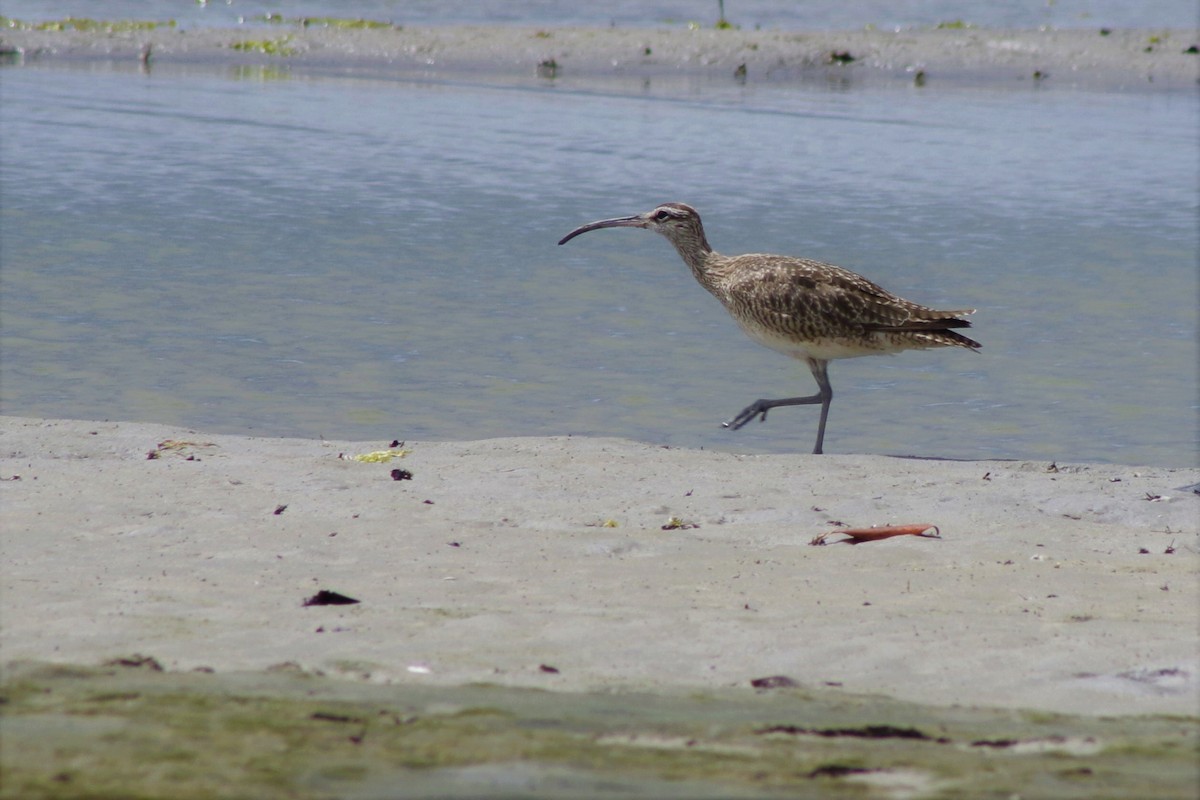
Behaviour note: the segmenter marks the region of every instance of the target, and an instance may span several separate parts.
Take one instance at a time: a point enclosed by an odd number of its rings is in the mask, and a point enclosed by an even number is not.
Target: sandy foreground
[[[351,457],[389,449],[390,442],[337,442],[219,436],[155,425],[0,418],[0,472],[3,508],[3,658],[94,664],[136,653],[156,658],[167,669],[262,670],[285,663],[357,680],[455,685],[480,682],[563,690],[747,687],[752,679],[783,674],[801,683],[930,704],[964,704],[1090,714],[1196,714],[1200,709],[1200,522],[1199,470],[1032,462],[952,462],[855,455],[738,455],[588,438],[508,439],[455,443],[407,442],[389,462],[360,462]],[[942,539],[905,537],[856,545],[809,546],[813,536],[840,528],[911,523],[937,525]],[[360,599],[359,605],[303,606],[320,589]]]
[[[1200,30],[995,30],[972,28],[795,32],[774,30],[658,29],[554,29],[484,26],[358,28],[349,20],[308,24],[291,20],[277,25],[226,29],[180,30],[165,24],[150,28],[119,22],[43,31],[15,24],[0,32],[0,49],[11,59],[30,64],[99,61],[134,64],[145,58],[154,68],[196,64],[255,65],[301,70],[360,71],[387,74],[469,74],[491,80],[538,77],[545,79],[644,79],[674,76],[726,78],[750,83],[810,79],[912,81],[919,72],[923,85],[945,80],[1020,86],[1041,83],[1111,89],[1150,89],[1193,88],[1200,76]]]
[[[751,455],[674,449],[615,439],[521,438],[449,443],[341,442],[225,436],[158,425],[0,417],[0,655],[0,764],[7,776],[0,797],[142,796],[147,797],[726,797],[1195,796],[1200,712],[1200,470],[1034,462],[953,462],[864,455]],[[936,524],[942,536],[811,546],[813,537],[843,528],[912,523]],[[351,605],[304,605],[323,590],[360,601]]]

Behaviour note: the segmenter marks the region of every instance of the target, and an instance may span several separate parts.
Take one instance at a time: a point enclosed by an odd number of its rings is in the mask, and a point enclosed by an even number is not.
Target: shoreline
[[[166,24],[147,29],[134,23],[113,23],[86,30],[43,30],[17,26],[0,31],[0,44],[10,64],[39,65],[106,63],[153,69],[189,66],[252,66],[308,73],[338,73],[437,76],[472,75],[505,80],[574,81],[699,77],[759,86],[815,79],[854,83],[893,82],[1013,87],[1060,86],[1106,90],[1158,91],[1195,88],[1200,71],[1197,30],[994,30],[974,28],[789,32],[766,30],[484,27],[476,26],[366,28],[289,24],[249,28],[177,29]]]

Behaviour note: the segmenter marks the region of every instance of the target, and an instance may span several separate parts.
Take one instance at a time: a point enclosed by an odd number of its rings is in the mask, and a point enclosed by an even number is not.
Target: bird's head
[[[671,241],[681,252],[697,248],[703,252],[710,252],[698,212],[690,206],[682,203],[672,202],[662,204],[647,212],[637,215],[600,220],[579,227],[569,233],[559,241],[559,245],[564,244],[580,234],[601,228],[622,227],[644,228],[661,234]]]

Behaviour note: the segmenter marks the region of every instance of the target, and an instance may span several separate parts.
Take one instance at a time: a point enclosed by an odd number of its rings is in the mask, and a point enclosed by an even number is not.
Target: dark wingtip
[[[982,344],[970,338],[957,333],[953,331],[944,331],[942,334],[952,339],[957,344],[977,352],[982,348]]]

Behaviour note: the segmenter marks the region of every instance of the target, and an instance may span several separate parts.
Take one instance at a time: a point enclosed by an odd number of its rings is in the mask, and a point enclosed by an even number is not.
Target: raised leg
[[[823,451],[823,442],[830,403],[833,395],[827,374],[827,361],[812,359],[807,362],[819,387],[819,393],[809,396],[779,399],[759,399],[744,409],[732,419],[723,423],[724,427],[736,430],[741,428],[757,416],[761,421],[765,421],[769,410],[777,407],[810,404],[820,404],[821,408],[816,442],[813,453],[820,455]]]

